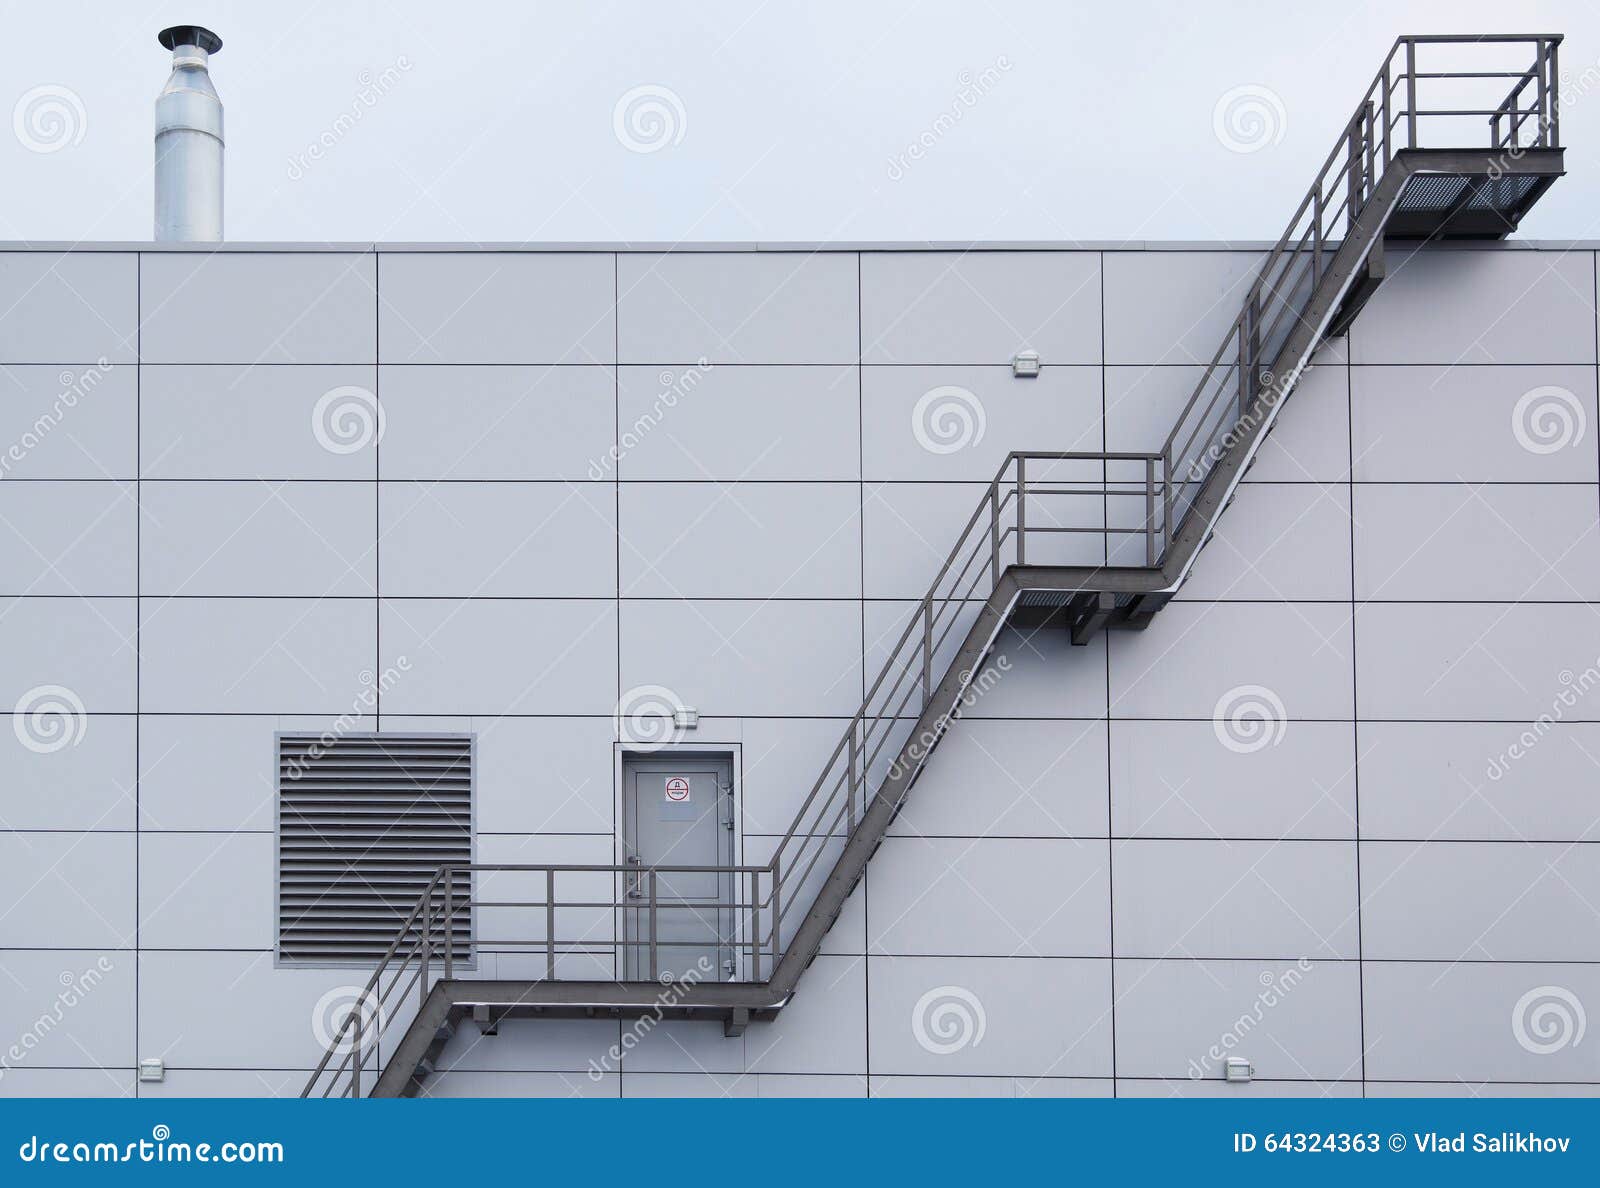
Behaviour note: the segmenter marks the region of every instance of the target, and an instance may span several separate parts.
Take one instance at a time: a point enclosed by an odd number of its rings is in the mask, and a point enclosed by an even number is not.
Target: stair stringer
[[[968,686],[995,645],[1023,591],[1040,589],[1073,594],[1151,593],[1159,583],[1159,571],[1010,566],[1004,572],[950,662],[891,765],[884,780],[870,800],[791,941],[787,944],[767,986],[773,993],[786,999],[794,990],[879,846],[950,724],[957,719]]]
[[[1429,173],[1469,177],[1526,175],[1547,178],[1561,169],[1561,149],[1527,150],[1517,157],[1485,150],[1408,149],[1398,152],[1361,209],[1349,234],[1339,245],[1319,284],[1311,291],[1269,370],[1276,380],[1267,390],[1257,393],[1237,423],[1230,446],[1213,465],[1165,553],[1161,567],[1167,593],[1175,592],[1187,577],[1199,553],[1276,420],[1279,411],[1293,391],[1374,249],[1381,250],[1384,228],[1395,214],[1401,194],[1413,176]]]

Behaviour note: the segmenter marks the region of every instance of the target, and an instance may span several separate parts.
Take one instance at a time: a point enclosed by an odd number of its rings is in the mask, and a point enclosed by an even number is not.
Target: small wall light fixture
[[[1039,353],[1033,350],[1024,350],[1015,354],[1012,361],[1013,375],[1018,378],[1035,378],[1040,374],[1041,364]]]

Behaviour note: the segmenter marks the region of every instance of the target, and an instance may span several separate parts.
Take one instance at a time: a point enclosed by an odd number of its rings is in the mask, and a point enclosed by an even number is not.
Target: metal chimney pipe
[[[208,57],[221,49],[221,38],[201,26],[185,25],[164,29],[158,36],[161,45],[173,52],[172,72],[155,105],[155,201],[154,236],[157,241],[194,242],[220,242],[223,237],[223,108],[208,74]]]

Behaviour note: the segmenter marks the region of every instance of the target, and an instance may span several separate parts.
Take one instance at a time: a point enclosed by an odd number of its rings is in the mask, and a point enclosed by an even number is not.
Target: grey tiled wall
[[[68,688],[88,711],[81,739],[46,754],[0,735],[0,1051],[32,1033],[73,975],[107,970],[0,1074],[0,1094],[295,1093],[318,1052],[312,1014],[351,972],[276,968],[273,959],[273,732],[328,727],[386,670],[404,669],[363,728],[476,731],[478,852],[484,859],[613,861],[613,707],[632,686],[664,685],[704,715],[696,740],[739,745],[746,857],[765,857],[997,464],[1009,449],[1155,448],[1215,347],[1256,255],[1224,251],[573,253],[0,251],[0,447],[12,447],[0,479],[0,642],[7,706],[43,685]],[[1489,766],[1600,658],[1595,276],[1592,251],[1433,251],[1400,263],[1351,333],[1320,354],[1179,597],[1147,630],[1072,648],[1056,632],[1006,634],[1011,670],[944,743],[790,1008],[732,1041],[713,1022],[660,1025],[614,1072],[586,1074],[620,1036],[617,1022],[514,1022],[489,1039],[463,1028],[431,1093],[1000,1094],[1595,1092],[1596,1046],[1520,1044],[1512,1016],[1534,990],[1600,1011],[1600,696],[1580,697],[1497,779]],[[929,453],[910,430],[916,401],[943,383],[970,389],[986,413],[982,439],[952,454]],[[1246,753],[1221,745],[1213,715],[1231,691],[1256,685],[1278,698],[1287,722],[1277,743]],[[918,1042],[913,1017],[932,990],[955,987],[982,1011],[983,1037],[945,1055]],[[383,435],[346,453],[312,431],[319,400],[344,385],[376,393]],[[1541,386],[1569,392],[1583,433],[1531,449],[1512,427],[1520,399]],[[1225,1087],[1210,1048],[1251,1059],[1256,1083]],[[1008,361],[1026,346],[1045,360],[1039,380],[1014,380]],[[137,1086],[136,1062],[164,1057],[166,1082]],[[73,389],[85,392],[42,433],[37,424]]]

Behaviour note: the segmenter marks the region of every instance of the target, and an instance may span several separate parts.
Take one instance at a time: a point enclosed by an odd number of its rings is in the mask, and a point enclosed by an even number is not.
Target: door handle
[[[629,854],[625,860],[628,865],[636,868],[635,873],[628,874],[629,885],[625,896],[632,901],[644,898],[642,887],[642,861],[637,855]]]

